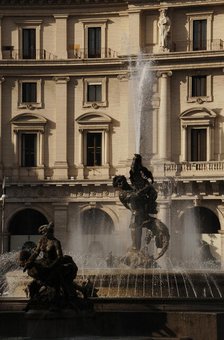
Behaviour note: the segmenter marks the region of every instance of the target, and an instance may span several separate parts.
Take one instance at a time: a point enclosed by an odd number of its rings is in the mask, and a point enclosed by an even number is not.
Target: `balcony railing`
[[[224,44],[223,40],[219,39],[214,39],[216,40],[205,40],[195,43],[197,42],[189,40],[183,41],[175,41],[172,43],[171,52],[175,52],[194,51],[206,51],[213,50],[211,51],[219,50],[223,50],[224,46]]]
[[[70,59],[85,59],[106,58],[117,58],[117,52],[112,50],[111,48],[103,48],[96,51],[94,52],[96,53],[91,53],[87,50],[89,49],[73,49],[68,50],[68,55]]]
[[[206,175],[216,175],[223,174],[224,172],[224,161],[210,161],[208,162],[186,162],[178,164],[174,163],[168,163],[164,164],[164,170],[165,174],[170,175],[178,175],[182,176],[187,175],[191,175],[192,173],[200,175],[203,173]]]
[[[18,49],[14,49],[13,46],[3,46],[2,49],[2,59],[24,60],[35,60],[39,59],[46,60],[53,60],[57,59],[57,55],[56,57],[53,53],[47,51],[44,49],[39,50],[39,49],[32,51],[32,53],[25,55],[23,51],[23,50]]]

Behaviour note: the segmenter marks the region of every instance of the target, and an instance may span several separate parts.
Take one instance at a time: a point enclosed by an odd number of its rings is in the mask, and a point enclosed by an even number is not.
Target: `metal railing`
[[[53,60],[57,59],[57,55],[56,57],[53,53],[47,51],[44,49],[39,49],[32,51],[33,52],[29,54],[25,54],[23,50],[18,49],[14,49],[13,46],[3,46],[2,49],[2,59],[24,60],[39,60],[37,59],[46,60]]]
[[[187,172],[190,174],[190,172],[211,172],[215,173],[220,172],[224,173],[224,161],[210,161],[206,162],[185,162],[177,164],[178,163],[165,163],[164,165],[164,169],[165,173],[179,173],[179,174]]]
[[[211,51],[219,50],[223,50],[224,46],[223,40],[221,39],[216,39],[212,40],[205,40],[198,42],[192,41],[194,40],[178,41],[173,41],[172,45],[171,46],[171,52],[175,52],[194,51],[206,51],[213,50]]]
[[[68,51],[68,55],[69,59],[84,59],[107,58],[117,58],[118,53],[110,48],[106,48],[100,49],[92,53],[87,49],[83,48],[85,49],[69,49]]]

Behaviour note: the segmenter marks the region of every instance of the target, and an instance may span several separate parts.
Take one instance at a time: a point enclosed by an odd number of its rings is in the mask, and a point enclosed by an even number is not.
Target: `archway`
[[[15,213],[11,219],[8,227],[8,231],[10,235],[9,242],[9,251],[20,249],[24,243],[24,242],[29,241],[37,242],[39,238],[38,228],[42,225],[48,223],[47,218],[43,214],[38,211],[34,209],[27,208]]]
[[[219,251],[220,250],[219,243],[220,239],[218,233],[220,227],[220,223],[218,218],[214,212],[206,207],[197,206],[195,207],[186,209],[182,216],[181,215],[180,224],[182,227],[181,233],[182,235],[181,243],[182,255],[181,257],[184,262],[188,261],[192,262],[208,262],[213,261],[215,262],[220,260],[220,256]]]
[[[83,246],[88,254],[93,254],[100,257],[104,256],[107,251],[108,246],[111,242],[113,238],[114,224],[110,216],[104,211],[98,208],[91,208],[82,212],[81,217],[81,230],[83,242]]]

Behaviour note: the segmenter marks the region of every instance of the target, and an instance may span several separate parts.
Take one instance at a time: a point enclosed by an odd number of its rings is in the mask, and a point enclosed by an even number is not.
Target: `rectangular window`
[[[191,161],[206,161],[207,159],[206,153],[207,135],[207,130],[205,129],[191,129]]]
[[[194,51],[201,50],[206,50],[207,48],[207,20],[205,19],[201,20],[194,20],[193,23],[193,49]]]
[[[22,58],[25,59],[36,59],[36,29],[24,28],[26,29],[22,29]]]
[[[23,133],[21,136],[21,166],[24,167],[35,167],[37,164],[37,135],[33,133]]]
[[[88,84],[87,89],[87,102],[101,102],[102,100],[102,84]]]
[[[100,58],[101,56],[101,27],[89,27],[88,30],[88,58]]]
[[[192,97],[203,97],[207,96],[207,77],[205,76],[192,76]]]
[[[102,133],[87,133],[87,166],[101,166],[102,164]]]
[[[37,83],[33,82],[28,82],[26,83],[24,82],[20,85],[22,85],[22,103],[36,103],[37,101]]]

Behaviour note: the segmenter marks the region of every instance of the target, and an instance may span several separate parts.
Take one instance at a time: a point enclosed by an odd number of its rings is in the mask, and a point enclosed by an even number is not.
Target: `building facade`
[[[119,174],[128,176],[132,158],[136,150],[136,119],[133,114],[135,110],[139,83],[137,75],[143,64],[147,80],[140,91],[145,98],[141,106],[142,132],[140,148],[144,164],[153,172],[158,193],[158,217],[169,226],[171,235],[170,259],[182,259],[184,247],[188,246],[188,241],[181,236],[193,233],[191,226],[197,226],[201,241],[207,242],[214,257],[224,266],[224,187],[223,182],[224,160],[224,114],[223,110],[224,60],[223,40],[224,0],[197,1],[115,0],[47,0],[0,0],[1,17],[0,23],[0,174],[3,184],[1,236],[1,250],[6,251],[17,249],[26,240],[36,240],[39,225],[54,219],[56,233],[62,240],[63,246],[72,251],[85,246],[90,253],[95,251],[104,256],[113,244],[113,251],[119,253],[126,249],[126,235],[130,214],[120,203],[112,184],[112,177]]]

